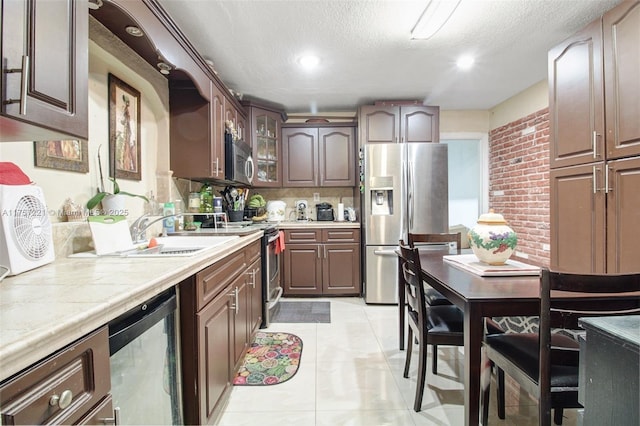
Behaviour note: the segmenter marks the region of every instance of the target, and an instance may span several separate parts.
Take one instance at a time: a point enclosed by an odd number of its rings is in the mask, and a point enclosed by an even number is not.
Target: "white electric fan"
[[[52,227],[41,188],[34,185],[0,185],[0,265],[9,268],[9,275],[15,275],[52,262],[55,257],[52,235]]]

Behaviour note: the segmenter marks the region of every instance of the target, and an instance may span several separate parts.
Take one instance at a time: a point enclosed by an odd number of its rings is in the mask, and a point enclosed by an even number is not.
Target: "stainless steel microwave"
[[[234,141],[231,134],[225,132],[225,179],[239,184],[250,185],[252,184],[254,172],[254,166],[251,147],[243,141]]]

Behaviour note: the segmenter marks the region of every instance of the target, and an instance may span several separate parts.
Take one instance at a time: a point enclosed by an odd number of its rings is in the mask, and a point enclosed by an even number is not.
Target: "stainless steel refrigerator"
[[[390,304],[397,304],[397,255],[398,241],[403,238],[406,243],[408,233],[448,233],[448,164],[447,145],[435,143],[409,143],[405,144],[367,144],[364,149],[364,192],[363,196],[365,236],[365,303]]]

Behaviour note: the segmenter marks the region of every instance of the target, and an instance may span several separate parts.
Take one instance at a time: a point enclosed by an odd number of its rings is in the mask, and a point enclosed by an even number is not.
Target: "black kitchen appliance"
[[[331,204],[324,202],[316,205],[317,221],[334,221],[334,211]]]

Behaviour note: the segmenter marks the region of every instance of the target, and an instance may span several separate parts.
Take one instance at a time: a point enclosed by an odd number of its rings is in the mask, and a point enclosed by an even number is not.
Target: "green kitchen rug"
[[[233,385],[272,385],[282,383],[293,377],[297,373],[302,351],[302,341],[299,337],[292,334],[279,332],[257,332],[254,340],[247,352],[240,368],[233,381]]]

